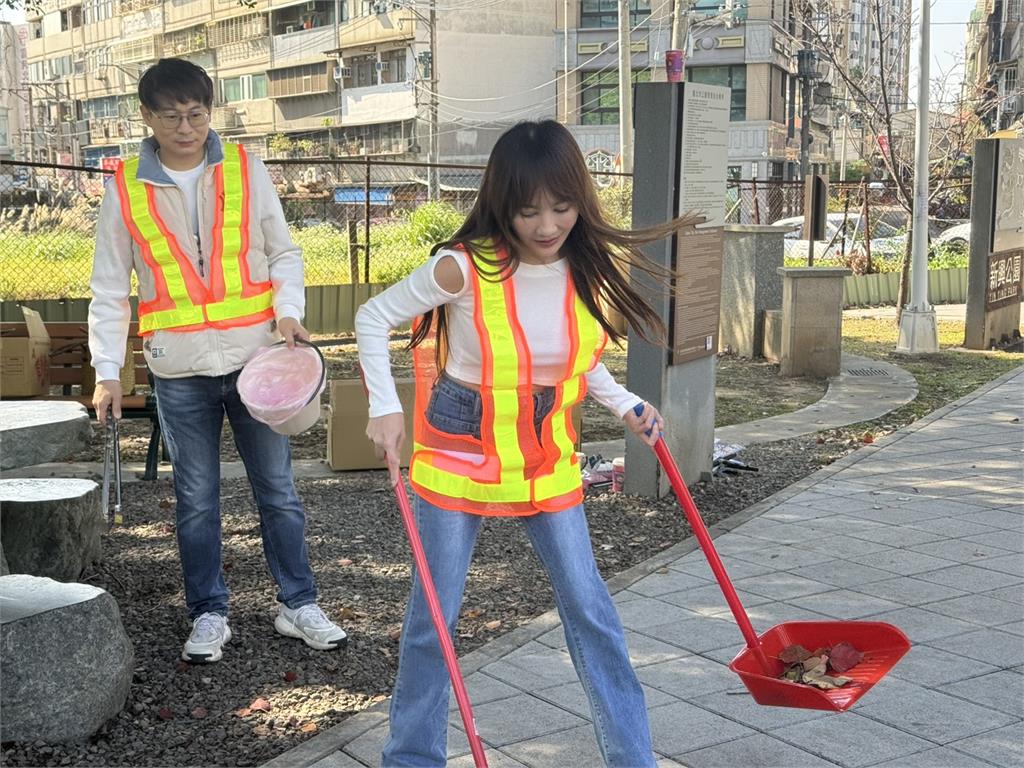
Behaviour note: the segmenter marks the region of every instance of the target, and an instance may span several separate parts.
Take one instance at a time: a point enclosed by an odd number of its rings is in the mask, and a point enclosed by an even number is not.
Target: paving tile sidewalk
[[[1024,432],[1024,366],[910,426],[852,454],[713,528],[714,538],[756,629],[793,619],[876,619],[894,623],[908,634],[915,646],[890,674],[846,714],[757,706],[726,665],[741,647],[740,634],[696,542],[686,541],[608,582],[620,608],[635,665],[647,692],[654,745],[663,766],[789,768],[804,766],[962,768],[1024,764]],[[600,766],[586,701],[571,666],[556,614],[551,612],[464,657],[461,661],[490,764],[493,768]],[[386,705],[378,705],[278,757],[266,766],[376,767],[386,730]],[[451,712],[449,767],[470,768],[473,764],[457,710]]]

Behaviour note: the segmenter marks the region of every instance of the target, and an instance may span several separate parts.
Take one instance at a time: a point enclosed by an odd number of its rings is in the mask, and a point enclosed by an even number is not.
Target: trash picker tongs
[[[121,469],[119,445],[118,420],[113,416],[112,408],[108,406],[107,417],[101,504],[109,526],[124,524],[123,520],[121,500]],[[115,495],[114,505],[110,507],[110,476],[111,464],[113,464]]]

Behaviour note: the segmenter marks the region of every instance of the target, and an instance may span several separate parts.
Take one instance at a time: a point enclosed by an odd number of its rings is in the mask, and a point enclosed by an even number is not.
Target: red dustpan
[[[737,655],[729,667],[739,675],[757,704],[844,712],[886,674],[910,648],[910,641],[902,631],[889,623],[850,621],[792,621],[773,626],[758,638],[718,555],[706,527],[693,501],[664,440],[659,438],[654,450],[662,466],[721,588],[748,646]],[[786,646],[798,644],[810,651],[834,645],[846,640],[864,655],[864,660],[842,674],[853,680],[840,688],[825,690],[779,678],[785,666],[777,657]]]

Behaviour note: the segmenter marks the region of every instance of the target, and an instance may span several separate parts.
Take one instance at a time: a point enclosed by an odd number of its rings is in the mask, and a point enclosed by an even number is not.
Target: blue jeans
[[[594,560],[584,509],[581,504],[558,513],[541,513],[519,518],[550,580],[572,660],[589,701],[598,744],[606,765],[618,768],[647,768],[655,765],[643,692],[631,666],[620,619]],[[390,705],[390,735],[382,753],[382,766],[442,766],[446,763],[449,680],[431,618],[414,566],[412,589],[401,634],[399,667]],[[442,509],[418,497],[414,500],[417,525],[448,629],[454,634],[467,574],[482,516]],[[454,421],[468,421],[442,403],[454,399],[444,395],[433,398],[427,415],[434,426],[450,430]],[[446,389],[464,390],[455,400],[471,410],[472,392],[447,379]],[[550,410],[552,400],[541,393],[539,406]],[[464,423],[467,433],[474,425]]]
[[[254,419],[241,401],[236,386],[239,371],[223,376],[200,376],[181,378],[154,378],[158,416],[172,464],[176,499],[176,534],[184,579],[186,603],[191,620],[206,612],[228,615],[228,592],[221,564],[220,447],[223,422],[226,414],[256,499],[265,558],[279,589],[277,600],[294,609],[316,601],[317,592],[305,541],[305,513],[294,486],[289,439]]]

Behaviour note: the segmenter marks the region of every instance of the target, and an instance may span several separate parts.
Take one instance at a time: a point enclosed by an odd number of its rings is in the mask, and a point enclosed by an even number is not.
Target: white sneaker
[[[232,634],[225,617],[217,613],[208,612],[202,614],[194,620],[191,633],[184,646],[181,656],[182,660],[193,663],[210,663],[218,661],[222,658],[222,647],[231,640]]]
[[[347,635],[340,627],[328,619],[316,603],[292,609],[282,605],[274,623],[275,628],[280,634],[303,640],[308,646],[318,650],[329,650],[346,647],[347,643]]]

